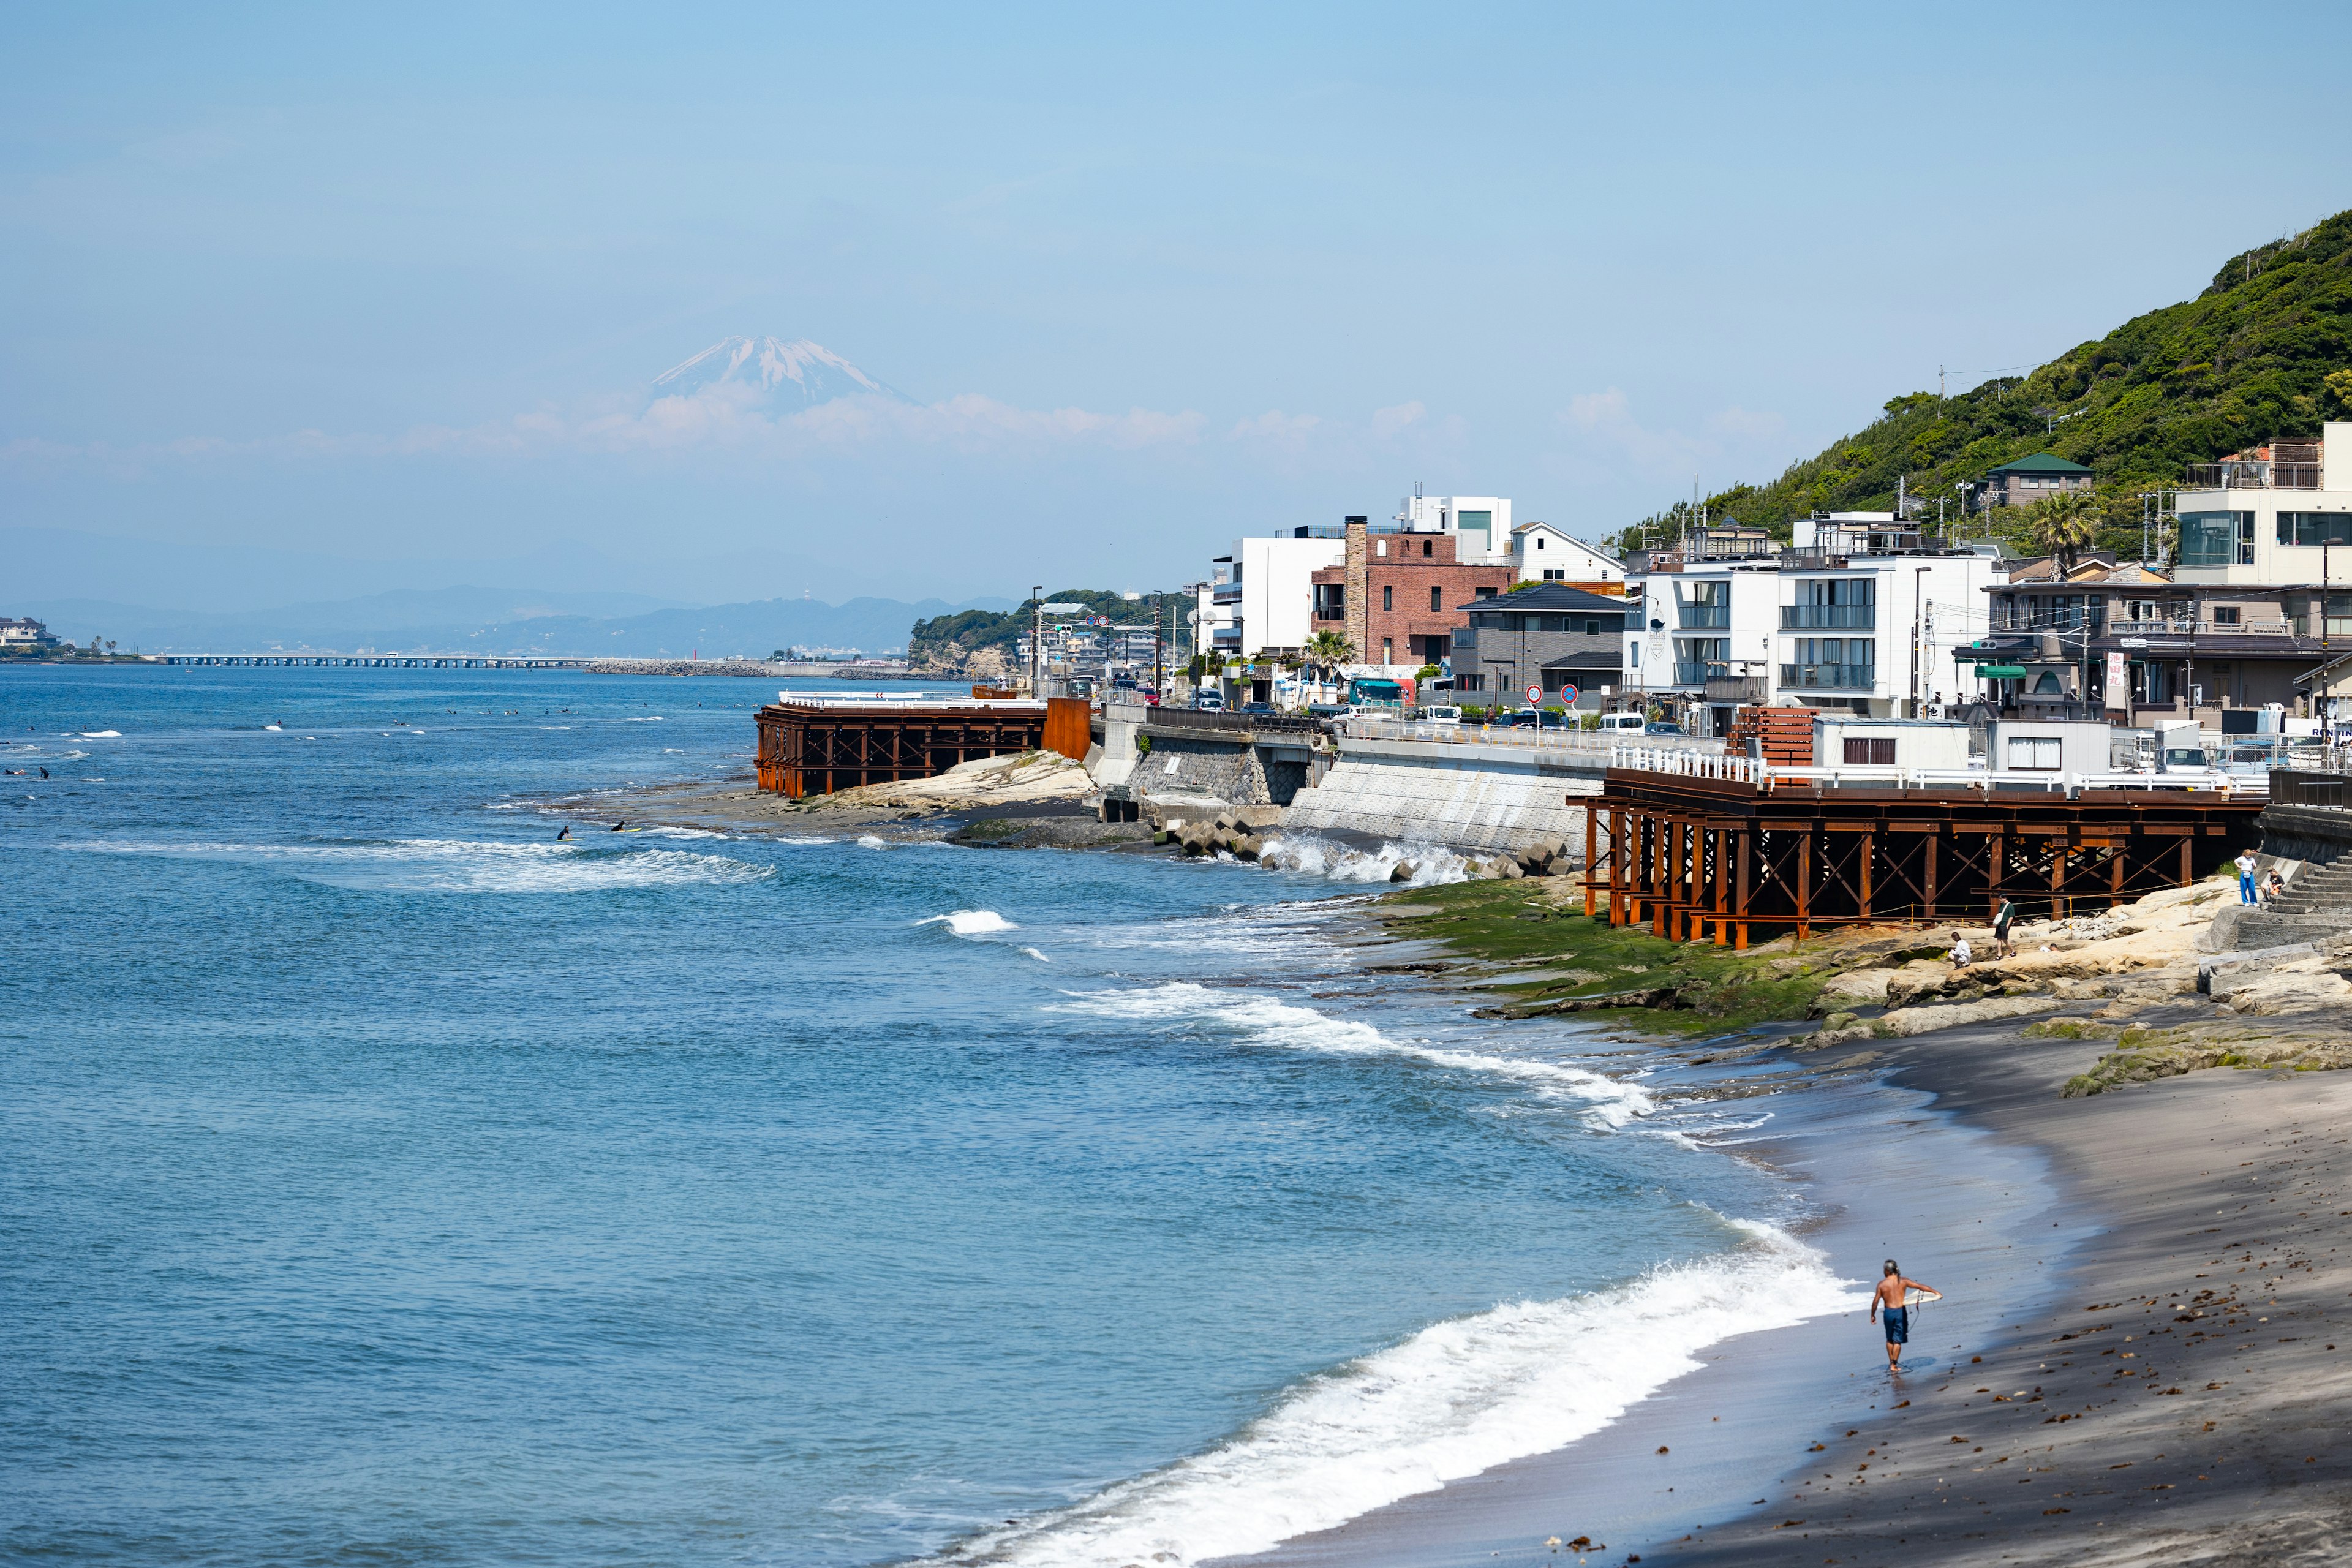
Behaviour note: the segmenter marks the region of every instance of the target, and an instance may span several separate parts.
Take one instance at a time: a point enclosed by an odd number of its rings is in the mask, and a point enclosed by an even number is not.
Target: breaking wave
[[[930,917],[914,922],[918,927],[942,923],[952,934],[961,937],[980,936],[1020,929],[993,910],[960,910],[947,914]]]
[[[358,890],[417,893],[572,893],[698,885],[741,885],[770,879],[774,870],[729,858],[674,849],[625,848],[589,844],[414,839],[374,844],[310,845],[90,843],[74,847],[102,853],[155,855],[258,866],[321,884]]]
[[[1528,1455],[1552,1451],[1601,1428],[1668,1381],[1701,1366],[1695,1352],[1730,1337],[1856,1307],[1863,1300],[1827,1270],[1822,1255],[1766,1224],[1728,1221],[1745,1238],[1728,1255],[1660,1268],[1623,1286],[1550,1301],[1516,1302],[1432,1325],[1398,1343],[1292,1385],[1272,1410],[1223,1444],[1038,1520],[966,1541],[945,1562],[982,1561],[1024,1568],[1085,1568],[1129,1563],[1184,1564],[1260,1551]]]
[[[1269,868],[1323,877],[1339,881],[1431,886],[1469,879],[1465,858],[1438,845],[1385,842],[1372,851],[1359,850],[1314,835],[1284,835],[1271,838],[1260,855],[1260,863]],[[1404,877],[1396,875],[1399,866],[1411,868]]]

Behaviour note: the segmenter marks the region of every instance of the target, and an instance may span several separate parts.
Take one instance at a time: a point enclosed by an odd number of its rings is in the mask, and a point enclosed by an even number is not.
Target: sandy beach
[[[2352,1462],[2331,1440],[2352,1389],[2352,1258],[2343,1251],[2352,1198],[2352,1079],[2330,1073],[2214,1068],[2078,1099],[2061,1090],[2100,1059],[2102,1041],[2028,1037],[2023,1016],[1787,1058],[1811,1070],[1860,1065],[1899,1098],[1861,1100],[1758,1153],[1817,1186],[1839,1212],[1808,1237],[1862,1292],[1886,1255],[1948,1296],[1921,1313],[1900,1375],[1885,1372],[1882,1333],[1857,1310],[1706,1348],[1694,1371],[1584,1441],[1404,1501],[1246,1562],[1269,1567],[1540,1562],[1836,1564],[2334,1562],[2352,1512]],[[2210,1020],[2212,1005],[2189,996],[2141,1013],[2147,1026]],[[1797,1095],[1837,1096],[1833,1080]]]

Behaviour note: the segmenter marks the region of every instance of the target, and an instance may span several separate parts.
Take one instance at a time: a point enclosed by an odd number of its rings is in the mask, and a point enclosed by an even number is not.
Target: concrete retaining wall
[[[1571,800],[1601,794],[1601,769],[1588,763],[1574,767],[1521,748],[1348,739],[1342,742],[1339,761],[1318,785],[1300,790],[1282,818],[1286,830],[1344,829],[1395,839],[1429,840],[1461,849],[1518,849],[1543,840],[1564,839],[1582,852],[1586,811]]]

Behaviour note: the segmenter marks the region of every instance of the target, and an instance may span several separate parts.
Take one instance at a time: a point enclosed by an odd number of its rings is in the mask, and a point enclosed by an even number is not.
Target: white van
[[[1418,721],[1425,723],[1459,725],[1461,721],[1461,713],[1458,707],[1449,706],[1429,706],[1419,710]]]
[[[1603,732],[1628,732],[1638,734],[1643,732],[1647,721],[1643,714],[1628,712],[1602,714],[1599,719],[1598,729]]]

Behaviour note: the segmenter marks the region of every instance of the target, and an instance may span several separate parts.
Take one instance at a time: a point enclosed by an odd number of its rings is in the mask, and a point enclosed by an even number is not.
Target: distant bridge
[[[226,667],[299,667],[425,668],[536,669],[575,668],[586,665],[586,659],[519,657],[503,658],[432,655],[388,656],[186,654],[157,656],[154,661],[175,666]]]

